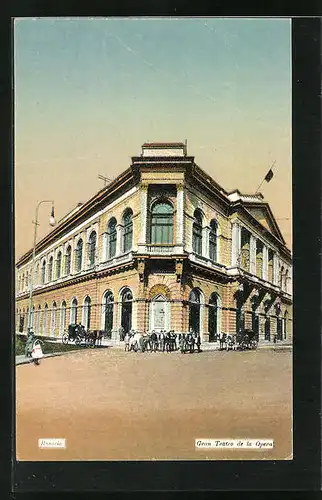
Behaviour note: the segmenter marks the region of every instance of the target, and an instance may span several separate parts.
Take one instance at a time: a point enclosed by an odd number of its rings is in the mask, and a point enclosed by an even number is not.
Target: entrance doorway
[[[166,297],[160,294],[153,298],[150,304],[150,320],[149,329],[157,331],[166,330],[170,330],[170,304]]]

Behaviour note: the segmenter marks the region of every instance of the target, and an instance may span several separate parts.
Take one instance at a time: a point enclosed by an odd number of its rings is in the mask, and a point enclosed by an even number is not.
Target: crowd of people
[[[187,333],[177,334],[173,331],[169,331],[161,330],[159,333],[154,330],[151,332],[140,333],[136,331],[132,330],[119,338],[124,341],[125,347],[125,351],[138,351],[143,352],[147,351],[152,352],[166,352],[179,351],[183,353],[189,352],[192,353],[196,350],[200,353],[201,340],[199,334],[191,331]]]

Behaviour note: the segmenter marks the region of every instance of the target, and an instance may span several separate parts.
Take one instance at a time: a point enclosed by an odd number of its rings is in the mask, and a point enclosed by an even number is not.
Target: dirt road
[[[193,355],[176,353],[126,353],[117,349],[104,349],[78,352],[43,360],[40,366],[22,365],[16,368],[17,424],[17,460],[136,460],[157,459],[161,460],[240,459],[290,459],[292,455],[292,385],[291,352],[263,350],[248,352],[205,352]],[[274,448],[269,450],[202,450],[195,448],[195,438],[253,438],[274,439]],[[66,449],[38,449],[38,438],[54,438],[66,438]]]

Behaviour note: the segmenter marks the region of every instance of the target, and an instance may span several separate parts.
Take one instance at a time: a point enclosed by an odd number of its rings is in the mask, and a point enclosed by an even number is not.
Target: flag
[[[271,168],[266,175],[264,180],[267,182],[271,182],[270,181],[273,177],[274,173],[273,175],[273,171]]]

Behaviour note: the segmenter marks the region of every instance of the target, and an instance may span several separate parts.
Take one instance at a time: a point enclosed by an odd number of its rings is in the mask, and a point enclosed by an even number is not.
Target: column
[[[273,283],[274,285],[278,285],[278,281],[279,263],[279,259],[277,254],[275,253],[274,252],[273,259]]]
[[[250,237],[250,273],[254,275],[256,275],[256,241],[257,241],[255,236],[251,234]]]
[[[238,262],[240,257],[241,245],[241,228],[239,223],[233,221],[232,226],[232,247],[231,262],[231,266],[234,267],[238,266]]]
[[[145,245],[146,243],[146,239],[147,217],[147,200],[148,188],[148,184],[142,184],[140,190],[140,228],[139,241],[139,245]]]
[[[208,259],[209,259],[209,238],[210,228],[207,226],[202,229],[202,256],[203,256]]]
[[[116,227],[117,236],[116,239],[116,256],[120,255],[122,252],[122,244],[123,226],[120,224],[119,223]]]
[[[262,270],[262,274],[263,280],[269,281],[268,280],[268,249],[264,244],[263,247],[263,261],[262,266],[263,264]]]
[[[177,184],[177,207],[176,234],[176,244],[180,246],[183,246],[184,240],[184,192],[183,185],[181,184]]]

